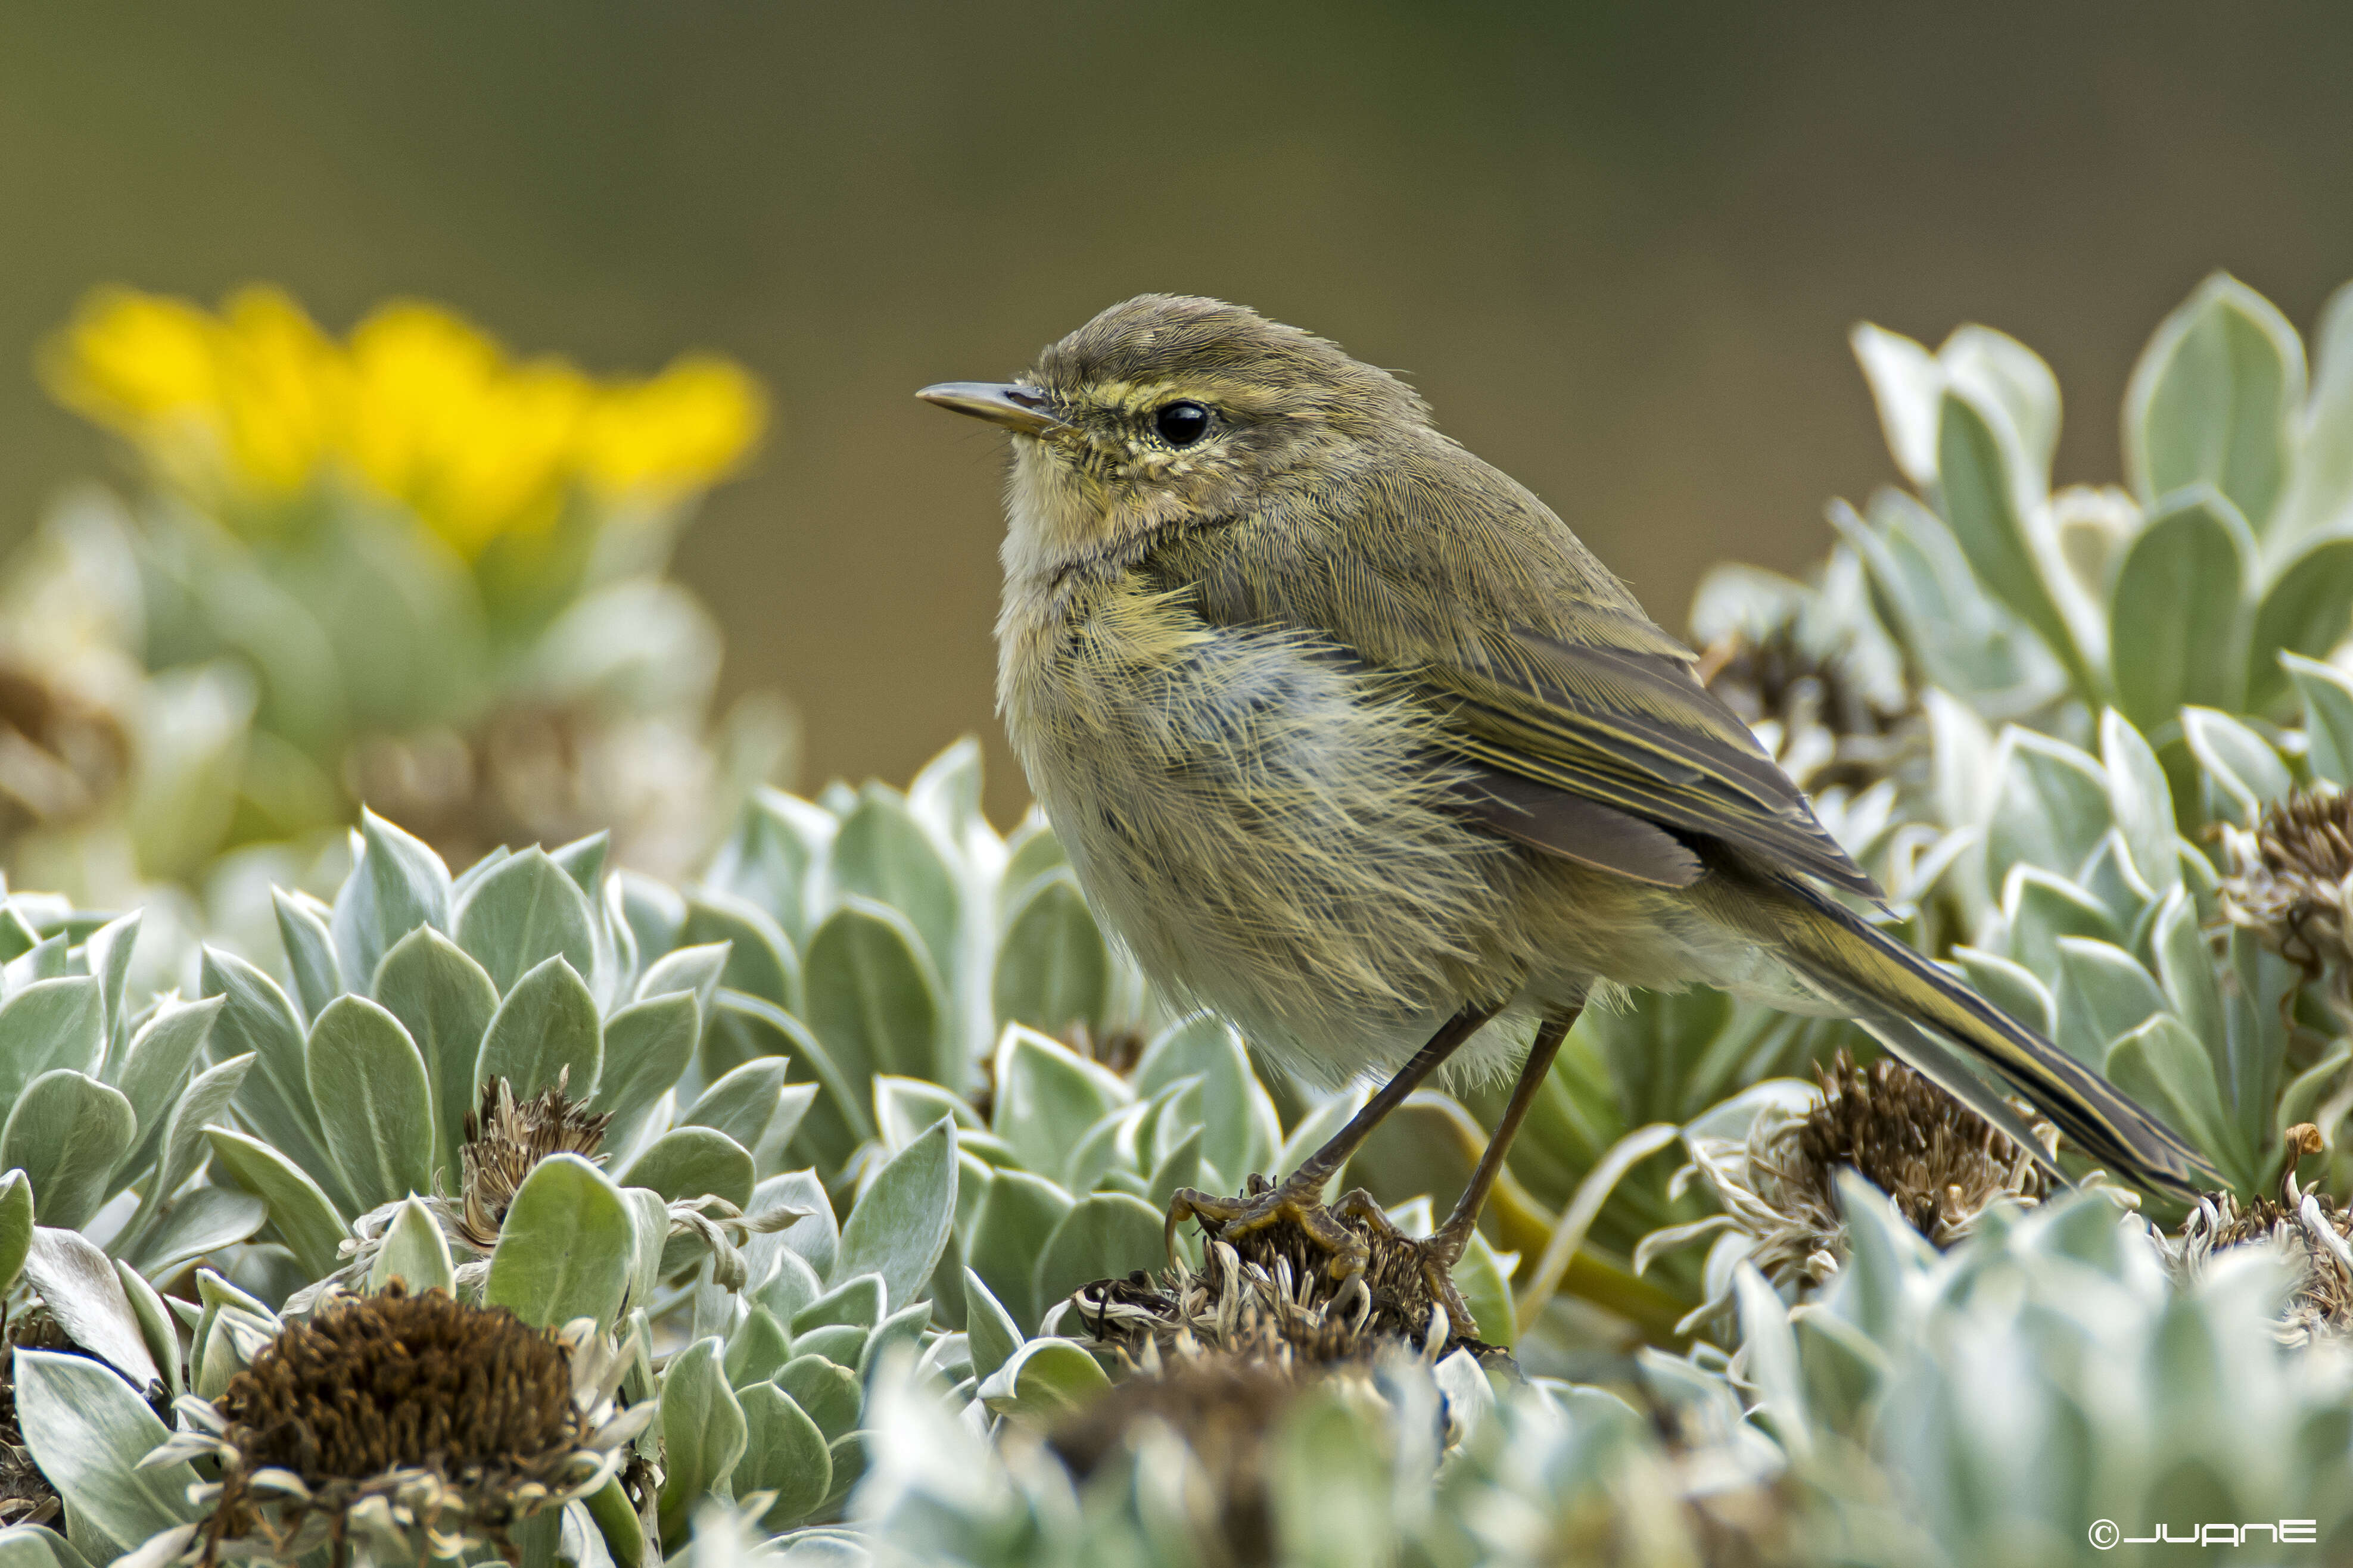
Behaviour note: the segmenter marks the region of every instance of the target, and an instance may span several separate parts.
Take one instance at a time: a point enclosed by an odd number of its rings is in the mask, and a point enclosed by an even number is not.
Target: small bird
[[[1321,1194],[1378,1121],[1440,1067],[1475,1079],[1523,1066],[1505,1113],[1456,1208],[1422,1247],[1422,1270],[1463,1334],[1472,1326],[1449,1280],[1518,1127],[1581,1008],[1613,987],[1712,986],[1791,1011],[1855,1017],[1903,1058],[2042,1156],[2021,1120],[1967,1065],[1973,1059],[2036,1105],[2092,1157],[2148,1187],[2183,1197],[2221,1180],[2204,1158],[2092,1071],[1842,902],[1882,897],[1737,717],[1694,677],[1694,654],[1652,622],[1631,594],[1533,493],[1440,432],[1415,390],[1321,338],[1215,299],[1147,294],[1113,307],[1050,347],[1019,381],[927,386],[920,398],[1012,432],[997,700],[1013,747],[1094,909],[1163,989],[1216,1010],[1286,1069],[1325,1083],[1388,1075],[1363,1111],[1285,1181],[1235,1197],[1178,1193],[1168,1224],[1194,1215],[1228,1235],[1293,1220],[1331,1252],[1335,1277],[1364,1266],[1367,1244],[1344,1221],[1377,1209],[1358,1194],[1326,1210]]]

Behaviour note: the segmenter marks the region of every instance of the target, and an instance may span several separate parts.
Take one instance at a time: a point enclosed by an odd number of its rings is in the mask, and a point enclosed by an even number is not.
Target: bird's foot
[[[1233,1245],[1245,1258],[1269,1268],[1275,1257],[1290,1257],[1303,1273],[1310,1247],[1323,1255],[1322,1272],[1335,1285],[1359,1277],[1376,1300],[1393,1302],[1406,1321],[1420,1328],[1431,1304],[1445,1308],[1451,1338],[1476,1340],[1477,1325],[1450,1275],[1461,1252],[1460,1238],[1444,1236],[1411,1238],[1397,1227],[1377,1200],[1363,1188],[1353,1189],[1329,1206],[1320,1201],[1320,1187],[1287,1182],[1278,1187],[1254,1173],[1240,1197],[1223,1197],[1183,1188],[1172,1195],[1166,1231],[1173,1260],[1176,1227],[1188,1218],[1200,1222],[1204,1236]]]

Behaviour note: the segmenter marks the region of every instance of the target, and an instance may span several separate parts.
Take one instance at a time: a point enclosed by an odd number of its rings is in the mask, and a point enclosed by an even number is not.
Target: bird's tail
[[[1868,923],[1824,893],[1791,879],[1774,878],[1769,886],[1780,896],[1766,900],[1781,946],[1810,981],[1848,1004],[1862,1025],[1909,1064],[2041,1155],[2041,1150],[2009,1107],[1954,1056],[1953,1047],[1989,1068],[2096,1163],[2144,1187],[2188,1201],[2227,1184],[2209,1160],[2088,1067],[2013,1019],[1914,949]]]

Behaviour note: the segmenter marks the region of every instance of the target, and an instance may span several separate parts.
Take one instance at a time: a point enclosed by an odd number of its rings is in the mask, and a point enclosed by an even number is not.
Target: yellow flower
[[[217,405],[219,322],[185,300],[109,287],[88,295],[67,327],[45,345],[39,360],[45,381],[59,402],[100,422],[137,436],[158,418],[208,411]]]
[[[349,378],[345,357],[293,300],[275,288],[255,287],[241,291],[227,301],[218,351],[222,410],[226,416],[228,458],[238,475],[259,490],[279,495],[290,494],[307,486],[340,435]]]
[[[682,356],[649,381],[612,385],[600,395],[581,433],[579,461],[589,484],[606,492],[649,492],[667,496],[705,489],[735,470],[759,439],[765,422],[765,401],[758,383],[734,363],[709,355]]]
[[[336,465],[364,487],[406,505],[427,527],[470,560],[501,537],[546,533],[575,494],[677,503],[736,468],[761,434],[765,405],[757,383],[730,361],[687,355],[650,380],[596,382],[559,358],[518,363],[470,322],[435,304],[399,300],[379,307],[338,344],[280,289],[256,286],[229,298],[217,318],[184,300],[114,288],[94,292],[41,356],[45,377],[59,401],[133,438],[165,479],[211,501],[296,495]]]

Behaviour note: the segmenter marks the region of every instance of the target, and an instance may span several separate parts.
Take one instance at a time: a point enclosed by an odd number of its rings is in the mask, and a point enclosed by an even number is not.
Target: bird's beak
[[[915,394],[920,399],[944,409],[974,416],[1002,426],[1018,434],[1035,437],[1071,427],[1050,411],[1045,395],[1035,388],[1011,384],[954,382],[927,386]]]

